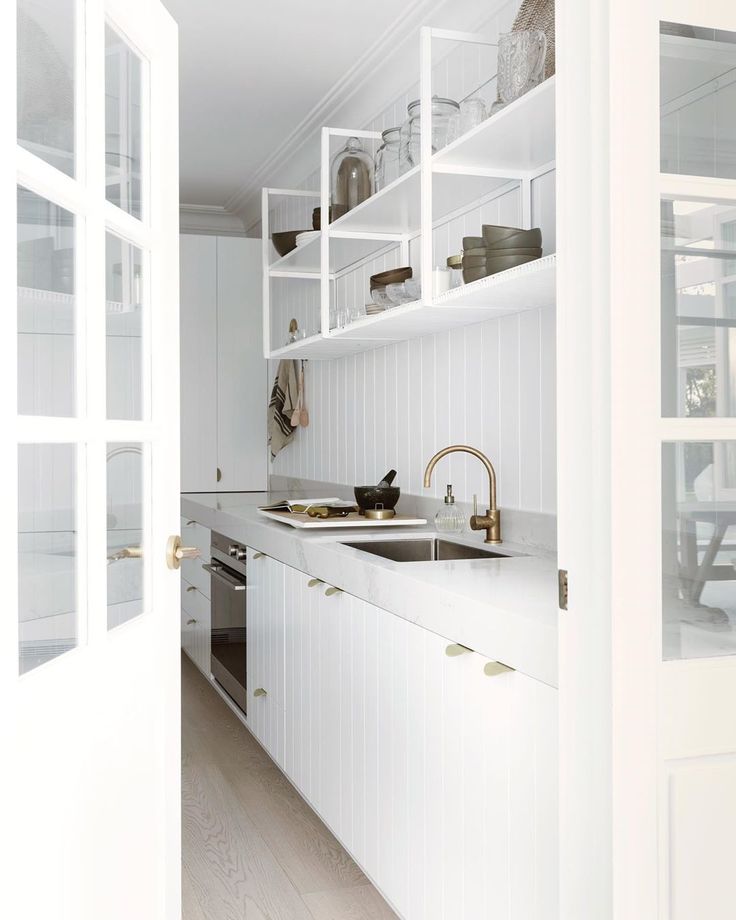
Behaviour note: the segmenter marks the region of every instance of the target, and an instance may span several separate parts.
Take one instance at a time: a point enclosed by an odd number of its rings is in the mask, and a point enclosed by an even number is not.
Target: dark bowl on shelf
[[[463,257],[472,256],[481,256],[486,257],[488,250],[486,246],[481,247],[476,247],[464,249],[462,253]]]
[[[493,225],[483,225],[482,231],[486,246],[490,249],[525,248],[542,248],[542,232],[540,228],[534,228],[526,230],[520,228],[504,227]]]
[[[331,205],[329,208],[329,219],[330,223],[335,221],[346,213],[347,213],[347,208],[343,205]],[[321,230],[321,208],[318,207],[313,210],[312,218],[313,228],[315,230]]]
[[[486,265],[488,275],[493,274],[513,268],[525,264],[538,258],[537,256],[515,256],[497,255],[499,256],[488,257]]]
[[[475,268],[463,268],[463,277],[464,283],[468,284],[486,277],[488,273],[487,267],[479,267]]]
[[[375,509],[378,505],[382,505],[385,510],[391,510],[395,508],[400,496],[400,487],[396,486],[380,487],[376,485],[370,486],[354,486],[354,492],[356,501],[361,512],[363,512],[367,509]]]
[[[487,259],[484,255],[483,257],[464,257],[462,265],[463,269],[485,268],[487,263]]]
[[[273,244],[279,256],[283,257],[296,248],[296,237],[300,234],[308,231],[300,230],[294,231],[272,232],[271,239]]]
[[[467,236],[463,238],[463,251],[479,248],[485,248],[487,244],[483,236]]]
[[[407,280],[412,277],[412,268],[407,266],[380,272],[370,277],[370,290],[393,283],[399,283]]]

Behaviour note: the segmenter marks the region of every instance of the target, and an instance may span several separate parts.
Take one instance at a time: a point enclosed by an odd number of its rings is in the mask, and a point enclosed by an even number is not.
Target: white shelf
[[[270,265],[270,277],[303,277],[307,274],[318,281],[320,276],[321,252],[321,234],[301,247],[297,248]],[[396,241],[388,239],[343,238],[331,236],[330,245],[330,274],[343,270],[388,246],[395,245]]]
[[[360,320],[340,329],[331,330],[328,336],[315,336],[274,351],[272,357],[291,357],[325,359],[355,353],[389,343],[408,340],[506,315],[549,306],[555,303],[556,279],[556,258],[554,254],[446,292],[429,305],[420,301],[406,304]]]
[[[520,186],[528,208],[533,180],[553,167],[556,157],[555,122],[556,82],[554,76],[504,108],[413,169],[335,221],[306,244],[267,266],[270,278],[299,278],[321,280],[322,242],[329,235],[329,265],[323,267],[331,280],[385,249],[419,239],[424,272],[431,260],[430,238],[434,227],[477,206],[505,187]],[[556,257],[550,256],[448,292],[431,302],[409,303],[273,350],[270,357],[331,358],[494,318],[555,303]],[[330,135],[345,135],[346,129],[323,128],[321,174],[329,174]],[[268,226],[268,198],[278,190],[264,190],[264,226]],[[325,316],[332,293],[321,288],[321,308]],[[423,196],[422,182],[429,174],[432,194]],[[431,51],[424,67],[422,75],[431,70]],[[266,303],[267,328],[271,304]],[[425,221],[421,220],[423,199],[425,204]]]
[[[486,168],[517,175],[521,172],[532,172],[555,160],[555,77],[551,77],[471,130],[434,155],[432,159],[433,169],[473,169],[482,164]]]

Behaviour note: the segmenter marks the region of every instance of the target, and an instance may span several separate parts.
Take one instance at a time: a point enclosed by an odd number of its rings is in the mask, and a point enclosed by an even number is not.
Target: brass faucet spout
[[[467,445],[452,445],[441,450],[432,457],[427,465],[424,475],[424,488],[430,488],[432,473],[437,463],[444,457],[455,452],[468,453],[481,461],[486,469],[489,480],[489,486],[490,506],[485,516],[473,515],[470,521],[470,525],[472,530],[486,529],[487,534],[485,542],[492,543],[501,543],[500,513],[497,507],[496,472],[490,460],[480,451]]]

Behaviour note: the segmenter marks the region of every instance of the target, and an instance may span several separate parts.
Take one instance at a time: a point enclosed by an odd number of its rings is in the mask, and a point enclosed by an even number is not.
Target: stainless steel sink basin
[[[361,541],[344,543],[344,545],[397,562],[415,562],[502,558],[510,558],[512,554],[483,547],[468,545],[438,538],[420,538],[416,539],[397,539],[377,541]]]

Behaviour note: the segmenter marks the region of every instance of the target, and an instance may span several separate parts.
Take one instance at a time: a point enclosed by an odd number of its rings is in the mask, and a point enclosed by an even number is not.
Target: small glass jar
[[[438,266],[433,271],[433,296],[436,297],[449,291],[451,287],[451,271],[447,268]]]
[[[444,504],[436,514],[434,519],[436,530],[441,533],[461,533],[465,530],[466,522],[465,517],[461,511],[456,506],[451,484],[447,484],[447,493],[444,499]]]
[[[376,154],[375,167],[375,187],[377,192],[393,182],[400,174],[400,144],[401,130],[399,126],[382,131],[382,143]]]
[[[406,171],[417,165],[421,158],[420,142],[421,122],[421,100],[415,100],[408,105],[408,118],[401,129],[401,153],[402,171]],[[460,109],[458,103],[449,99],[432,96],[432,129],[431,133],[432,153],[436,153],[447,145],[452,117],[458,114]]]
[[[332,205],[334,210],[341,214],[355,207],[371,196],[373,189],[374,168],[373,157],[364,149],[360,139],[351,136],[343,148],[333,158],[331,168]]]
[[[450,273],[450,289],[459,287],[464,283],[462,271],[462,254],[448,257],[447,262],[447,267]]]

